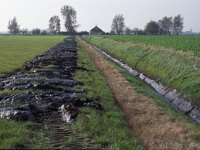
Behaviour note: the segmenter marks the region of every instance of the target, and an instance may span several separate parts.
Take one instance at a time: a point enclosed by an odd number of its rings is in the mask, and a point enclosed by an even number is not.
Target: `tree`
[[[145,30],[139,29],[137,33],[139,35],[146,35],[147,34]]]
[[[126,27],[125,30],[124,30],[126,35],[130,35],[132,32],[132,30],[128,27]]]
[[[159,28],[158,23],[154,21],[150,21],[149,24],[148,22],[145,28],[145,30],[148,34],[157,35],[159,32]]]
[[[76,28],[78,27],[76,17],[77,13],[73,7],[69,6],[63,6],[65,7],[61,8],[61,12],[65,20],[65,25],[66,31],[72,33],[76,32]]]
[[[174,34],[179,35],[181,32],[182,34],[183,27],[184,21],[183,23],[184,18],[182,17],[180,16],[182,15],[178,15],[174,17],[173,22],[173,30]]]
[[[172,31],[173,27],[172,17],[166,17],[165,15],[165,17],[158,21],[158,23],[160,30],[160,34],[166,34],[170,35]]]
[[[39,28],[36,28],[32,30],[32,34],[35,35],[40,35],[41,31]]]
[[[40,30],[40,35],[47,35],[48,34],[46,30],[42,30],[41,32]]]
[[[132,30],[133,34],[138,35],[138,33],[139,29],[137,28],[135,28]]]
[[[16,17],[15,17],[11,20],[9,20],[8,27],[10,33],[13,34],[18,34],[20,30],[20,26],[18,25]]]
[[[112,35],[116,34],[115,33],[115,31],[111,30],[110,33]]]
[[[116,15],[113,20],[111,30],[112,31],[116,32],[115,33],[115,34],[119,34],[123,33],[123,30],[125,26],[124,20],[125,20],[122,14],[118,14],[120,15]]]
[[[59,32],[60,32],[60,20],[58,16],[54,16],[50,18],[49,23],[49,28],[50,32],[55,34]]]
[[[27,35],[28,33],[28,29],[26,28],[24,28],[20,30],[20,33],[24,35]]]

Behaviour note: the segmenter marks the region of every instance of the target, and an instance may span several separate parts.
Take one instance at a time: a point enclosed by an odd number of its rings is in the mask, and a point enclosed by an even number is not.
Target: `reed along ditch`
[[[25,136],[29,138],[27,143],[11,143],[11,147],[1,147],[4,148],[18,148],[67,149],[141,149],[141,147],[134,138],[130,138],[130,132],[128,127],[119,108],[115,104],[114,99],[104,79],[92,63],[89,58],[77,45],[74,38],[67,38],[62,42],[51,48],[43,54],[36,57],[32,60],[25,63],[23,67],[17,71],[0,78],[0,90],[7,91],[7,94],[2,94],[0,97],[0,119],[7,119],[12,120],[15,122],[31,122],[29,126],[27,127],[29,131]],[[6,142],[6,137],[3,138]]]

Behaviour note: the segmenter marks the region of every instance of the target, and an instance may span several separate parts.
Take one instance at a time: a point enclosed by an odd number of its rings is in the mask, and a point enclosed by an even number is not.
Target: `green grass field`
[[[161,46],[166,48],[170,48],[182,51],[187,51],[192,52],[198,56],[200,56],[200,36],[163,36],[142,36],[120,35],[115,35],[113,36],[106,36],[106,38],[109,38],[118,41],[123,42],[140,43],[146,44],[148,45]]]
[[[121,42],[117,40],[113,40],[114,36],[104,36],[100,37],[90,36],[85,36],[84,39],[93,44],[103,49],[116,58],[121,59],[130,66],[131,66],[144,73],[154,79],[161,82],[165,85],[173,89],[177,89],[181,93],[187,96],[190,101],[194,104],[200,106],[200,89],[199,91],[200,85],[200,59],[189,52],[173,49],[164,48],[158,45],[154,46],[150,45],[145,45],[145,39],[143,44],[141,39],[139,43],[138,43],[133,40],[131,43],[131,38],[140,39],[144,38],[148,39],[149,36],[145,37],[136,36],[130,37],[129,42],[125,42]],[[126,38],[126,36],[120,36],[121,39]],[[185,37],[185,41],[187,41],[187,38],[191,38],[190,37]],[[116,36],[116,39],[120,37]],[[163,39],[162,35],[160,38]],[[156,37],[159,39],[159,36]],[[171,37],[172,39],[175,37]]]
[[[61,41],[66,37],[63,36],[0,36],[0,76],[13,71],[16,69],[20,68],[24,63],[24,62],[29,60],[33,58],[35,56],[44,52],[49,48]]]

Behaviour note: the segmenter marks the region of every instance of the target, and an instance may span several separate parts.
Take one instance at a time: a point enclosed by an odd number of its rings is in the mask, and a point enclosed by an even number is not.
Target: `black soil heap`
[[[78,113],[78,107],[86,106],[102,110],[102,106],[96,102],[91,100],[85,99],[81,99],[77,98],[77,94],[85,94],[88,92],[80,89],[72,88],[76,85],[85,85],[78,81],[73,80],[72,75],[73,72],[78,69],[85,69],[77,67],[77,48],[74,39],[69,40],[64,40],[64,42],[58,44],[54,47],[50,49],[42,55],[37,56],[34,60],[27,62],[22,68],[22,69],[16,72],[12,75],[8,75],[0,79],[0,90],[15,90],[20,91],[19,94],[8,96],[0,97],[0,118],[9,118],[13,120],[19,121],[30,120],[38,122],[42,122],[48,115],[50,119],[53,114],[55,119],[55,113],[59,113],[57,117],[62,116],[63,120],[69,123],[71,123]]]

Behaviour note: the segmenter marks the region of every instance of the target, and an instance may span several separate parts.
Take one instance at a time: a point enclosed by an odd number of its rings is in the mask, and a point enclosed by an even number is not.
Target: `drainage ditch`
[[[143,73],[129,66],[120,60],[117,59],[113,57],[107,53],[103,50],[95,46],[90,43],[91,46],[95,49],[100,52],[110,60],[114,62],[116,64],[123,68],[133,76],[134,76],[146,83],[149,86],[154,89],[154,90],[162,99],[168,103],[173,107],[179,111],[180,111],[191,118],[193,120],[199,124],[200,124],[200,109],[196,106],[192,105],[191,102],[187,101],[187,97],[178,93],[175,89],[171,90],[171,89],[165,86],[161,83],[159,83],[156,81],[152,79]]]

